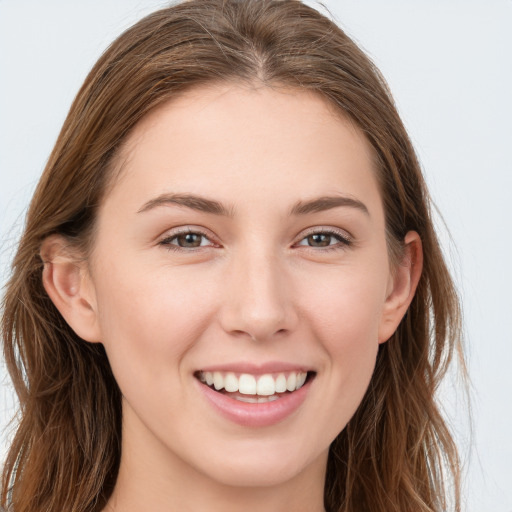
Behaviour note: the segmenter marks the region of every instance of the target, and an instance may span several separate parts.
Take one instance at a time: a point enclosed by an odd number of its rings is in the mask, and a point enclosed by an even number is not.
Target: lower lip
[[[212,389],[201,382],[197,381],[201,391],[212,406],[223,416],[229,420],[242,426],[249,427],[264,427],[274,425],[284,420],[291,415],[301,406],[305,399],[311,385],[311,381],[306,382],[300,389],[285,395],[278,399],[273,401],[262,403],[246,403],[229,397]]]

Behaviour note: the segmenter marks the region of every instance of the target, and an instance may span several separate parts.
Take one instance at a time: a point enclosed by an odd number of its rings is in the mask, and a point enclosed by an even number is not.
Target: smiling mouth
[[[209,371],[199,371],[195,373],[195,377],[205,385],[218,392],[238,401],[249,403],[265,403],[278,400],[284,396],[289,395],[301,388],[315,376],[315,372],[296,371],[276,373],[269,373],[261,375],[255,375],[247,373],[238,374],[233,372]]]

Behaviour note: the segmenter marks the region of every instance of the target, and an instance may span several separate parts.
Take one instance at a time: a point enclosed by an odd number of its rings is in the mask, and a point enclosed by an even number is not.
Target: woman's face
[[[173,467],[231,485],[272,485],[312,471],[323,472],[330,443],[345,426],[363,398],[374,368],[378,346],[390,336],[399,320],[390,314],[394,283],[387,254],[383,208],[368,143],[358,129],[335,113],[321,98],[306,92],[226,85],[195,89],[151,113],[133,130],[119,160],[122,169],[118,180],[100,208],[95,243],[89,265],[89,301],[96,316],[98,340],[103,343],[123,396],[123,457],[151,467]]]

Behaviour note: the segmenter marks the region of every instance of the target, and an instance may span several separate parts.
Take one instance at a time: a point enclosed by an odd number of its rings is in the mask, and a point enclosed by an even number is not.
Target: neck
[[[265,512],[283,512],[291,510],[298,512],[323,512],[323,489],[308,479],[299,479],[270,487],[234,487],[208,482],[203,478],[181,478],[177,481],[166,481],[165,485],[159,485],[158,480],[153,474],[147,474],[148,479],[140,479],[134,482],[133,475],[129,478],[122,472],[112,496],[104,512],[132,512],[149,509],[153,512],[167,512],[171,510],[185,510],[189,512],[197,512],[206,510],[210,512]],[[305,480],[300,487],[297,485],[300,480]]]

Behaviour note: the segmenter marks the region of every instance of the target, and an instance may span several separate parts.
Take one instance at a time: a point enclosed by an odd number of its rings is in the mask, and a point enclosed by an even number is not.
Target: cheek
[[[326,415],[320,406],[315,413],[319,420],[324,415],[323,421],[329,426],[332,439],[343,429],[355,412],[362,400],[373,374],[379,345],[378,340],[379,324],[385,299],[386,280],[381,272],[362,271],[358,272],[356,267],[341,269],[337,273],[338,277],[323,280],[324,285],[308,295],[308,305],[303,309],[308,311],[308,322],[313,327],[315,339],[320,340],[326,363],[322,369],[327,382],[325,400],[333,405]]]
[[[365,389],[373,372],[378,346],[378,334],[382,303],[374,287],[370,285],[365,287],[362,282],[352,283],[347,280],[344,285],[339,287],[323,297],[322,304],[316,319],[316,325],[319,330],[324,349],[327,353],[337,384],[343,389],[356,391],[359,395]]]
[[[117,380],[122,381],[136,372],[139,382],[147,380],[148,385],[157,381],[162,385],[170,379],[169,365],[177,367],[183,355],[194,344],[209,318],[208,295],[201,292],[199,283],[192,283],[178,272],[172,272],[172,280],[166,271],[149,273],[135,270],[128,272],[119,265],[102,268],[101,278],[97,280],[97,301],[102,339]],[[178,372],[172,372],[173,377],[179,377]],[[135,269],[143,267],[134,265]]]
[[[365,340],[372,344],[377,343],[379,326],[384,305],[387,280],[383,276],[383,272],[371,271],[367,267],[359,270],[355,268],[342,269],[323,279],[321,287],[313,286],[313,282],[306,283],[303,295],[306,299],[304,309],[308,310],[311,323],[316,326],[323,334],[323,338],[333,344],[329,347],[336,352],[350,350],[351,346],[361,347],[361,343]]]

